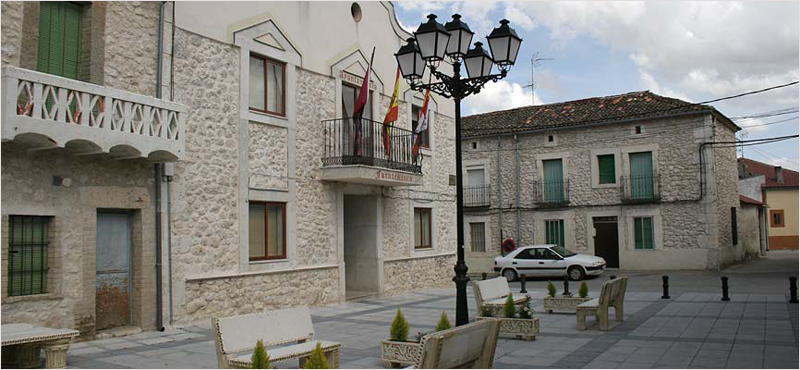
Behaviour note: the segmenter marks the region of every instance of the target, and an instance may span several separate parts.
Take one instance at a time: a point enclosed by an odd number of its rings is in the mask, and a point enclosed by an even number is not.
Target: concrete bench
[[[508,285],[507,279],[503,277],[499,277],[491,279],[479,281],[473,281],[473,287],[476,304],[479,314],[482,307],[489,307],[492,311],[494,316],[502,315],[502,311],[508,296],[512,296],[515,304],[520,305],[526,301],[527,294],[512,294]]]
[[[499,319],[485,319],[427,335],[422,339],[414,368],[421,369],[449,369],[466,368],[487,369],[492,367],[499,331]]]
[[[586,330],[586,318],[587,314],[591,314],[595,315],[600,329],[604,331],[609,330],[609,307],[614,307],[616,322],[622,322],[624,315],[624,299],[627,283],[627,277],[620,277],[603,283],[598,297],[587,302],[578,305],[576,309],[577,325],[577,330]]]
[[[292,359],[299,359],[301,368],[319,342],[325,354],[329,365],[333,368],[339,368],[339,359],[340,343],[334,342],[314,340],[314,332],[309,309],[305,307],[294,308],[251,314],[212,319],[212,325],[219,368],[250,368],[252,352],[258,340],[262,340],[271,363]]]
[[[17,323],[13,324],[4,324],[0,326],[2,346],[2,368],[39,368],[40,353],[43,348],[45,354],[45,368],[66,368],[67,351],[74,337],[80,335],[79,331],[70,329],[56,329],[36,326],[25,323]]]

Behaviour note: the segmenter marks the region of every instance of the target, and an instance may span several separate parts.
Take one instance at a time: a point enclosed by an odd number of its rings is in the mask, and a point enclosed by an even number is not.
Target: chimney
[[[777,183],[781,184],[784,182],[782,170],[782,167],[778,166],[777,166],[773,169],[775,169],[775,178]]]

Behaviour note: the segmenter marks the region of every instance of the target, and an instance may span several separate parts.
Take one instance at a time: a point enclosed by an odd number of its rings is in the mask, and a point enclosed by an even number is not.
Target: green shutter
[[[74,79],[78,79],[78,73],[80,60],[81,38],[81,21],[83,14],[83,6],[67,2],[40,2],[38,54],[37,69],[42,72]]]
[[[654,183],[652,157],[652,152],[644,152],[640,153],[630,153],[630,181],[631,195],[632,199],[651,199],[654,195]]]
[[[543,183],[544,191],[544,201],[550,203],[559,203],[564,201],[564,188],[562,159],[556,159],[554,160],[547,160],[543,161],[544,179]]]
[[[49,223],[48,217],[22,216],[9,216],[10,225],[8,267],[8,296],[39,294],[47,292],[47,267]]]
[[[546,234],[546,244],[552,244],[559,245],[566,248],[565,241],[564,220],[545,220]]]
[[[654,249],[653,238],[652,217],[639,218],[634,218],[635,240],[635,249]]]
[[[598,161],[599,177],[599,184],[611,184],[616,182],[616,181],[614,154],[608,155],[601,155],[597,157]]]

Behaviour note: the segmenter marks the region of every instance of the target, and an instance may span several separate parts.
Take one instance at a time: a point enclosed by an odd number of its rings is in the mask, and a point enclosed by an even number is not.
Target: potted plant
[[[302,367],[304,369],[330,369],[330,365],[328,364],[327,359],[321,347],[319,341],[309,357],[305,362]]]
[[[519,339],[534,340],[536,335],[539,331],[539,320],[533,317],[533,312],[530,306],[530,297],[527,297],[519,309],[515,306],[513,298],[509,295],[503,308],[503,317],[498,317],[500,324],[500,335],[506,335],[513,336]],[[480,309],[480,314],[477,319],[479,320],[492,317],[492,310],[485,306]]]
[[[270,360],[262,340],[258,340],[255,348],[253,353],[251,357],[251,369],[268,369],[272,368],[269,360]]]
[[[401,365],[411,365],[415,363],[415,359],[420,348],[419,341],[424,334],[420,333],[416,341],[408,341],[408,335],[410,327],[399,307],[390,328],[390,339],[382,341],[381,352],[381,359],[386,367],[398,367]]]
[[[588,287],[585,281],[583,281],[579,290],[579,297],[569,296],[556,296],[556,289],[552,282],[548,282],[548,297],[544,297],[544,310],[551,314],[554,311],[559,311],[576,312],[576,307],[580,304],[592,299],[588,295]]]

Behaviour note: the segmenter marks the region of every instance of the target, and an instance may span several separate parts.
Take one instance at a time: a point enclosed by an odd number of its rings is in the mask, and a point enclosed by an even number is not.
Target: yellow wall
[[[769,227],[769,236],[797,236],[799,231],[798,224],[798,188],[790,188],[788,189],[768,189],[766,193],[766,198],[769,210],[784,210],[785,227]]]

